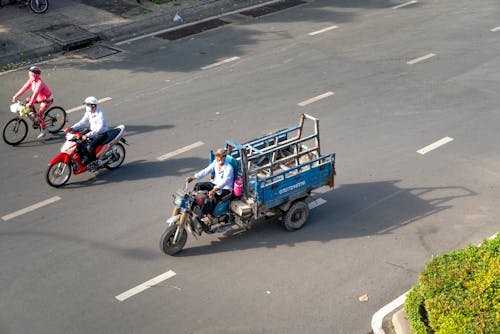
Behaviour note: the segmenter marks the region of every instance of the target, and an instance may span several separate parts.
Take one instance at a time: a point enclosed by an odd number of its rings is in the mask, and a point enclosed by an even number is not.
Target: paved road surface
[[[499,132],[499,33],[496,1],[445,0],[420,2],[393,9],[404,2],[318,1],[257,19],[237,15],[230,18],[234,23],[202,34],[175,41],[152,37],[117,46],[124,51],[95,62],[73,55],[43,65],[45,79],[55,91],[57,103],[68,109],[75,107],[88,95],[112,99],[101,104],[111,125],[126,124],[130,143],[125,164],[117,171],[73,177],[63,189],[50,189],[43,180],[47,161],[56,154],[63,140],[61,135],[39,143],[31,131],[27,141],[16,148],[0,145],[1,162],[0,253],[3,259],[0,274],[0,333],[370,333],[370,315],[413,285],[424,263],[433,255],[475,243],[499,230],[497,196],[499,189]],[[289,233],[276,224],[262,224],[242,235],[189,238],[186,249],[175,258],[160,254],[157,243],[171,208],[171,195],[189,174],[205,166],[209,149],[219,147],[227,137],[243,141],[296,123],[302,111],[320,118],[322,152],[337,152],[337,185],[335,191],[324,189],[313,196],[327,202],[312,210],[308,224],[299,232]],[[5,105],[27,75],[21,71],[2,75],[0,97]],[[173,276],[121,302],[116,297],[168,271]],[[197,142],[204,144],[162,162],[156,158]],[[55,202],[10,219],[5,216],[49,199]],[[454,139],[423,154],[416,152],[446,137]],[[71,125],[79,119],[81,110],[70,114]],[[10,117],[5,111],[0,117],[2,124]],[[361,303],[357,297],[368,294],[369,300]]]

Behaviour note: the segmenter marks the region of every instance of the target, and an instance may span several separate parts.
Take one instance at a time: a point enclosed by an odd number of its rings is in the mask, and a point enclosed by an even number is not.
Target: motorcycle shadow
[[[256,223],[255,227],[243,233],[215,234],[208,237],[204,236],[197,241],[191,238],[183,250],[174,256],[179,257],[197,256],[217,253],[241,251],[265,248],[270,249],[281,247],[296,247],[308,242],[319,243],[327,243],[337,240],[357,240],[361,238],[391,234],[399,229],[425,220],[444,211],[452,208],[457,199],[476,196],[476,192],[461,185],[440,186],[400,187],[401,180],[386,180],[380,181],[336,185],[334,190],[316,194],[309,200],[314,200],[319,197],[324,200],[324,204],[310,210],[308,221],[303,228],[294,232],[287,232],[279,222],[270,219],[262,222]],[[203,237],[207,238],[208,243],[201,241]]]
[[[275,248],[286,243],[290,245],[300,240],[290,240],[290,235],[301,232],[296,232],[291,234],[285,230],[278,218],[269,218],[269,219],[255,223],[248,229],[233,229],[223,233],[217,233],[209,236],[204,235],[200,238],[209,238],[213,239],[208,244],[197,246],[193,243],[189,244],[189,237],[188,243],[182,251],[175,255],[175,257],[182,257],[203,256],[227,252],[231,252],[259,248]],[[191,238],[192,242],[196,240]],[[200,241],[195,241],[196,244]]]
[[[111,171],[103,168],[93,175],[86,173],[82,174],[84,178],[79,180],[73,179],[80,176],[73,176],[64,188],[75,188],[93,185],[103,185],[103,184],[142,180],[176,176],[184,176],[197,171],[206,164],[206,159],[190,157],[188,158],[170,159],[163,161],[137,160],[130,162],[125,162],[120,168]]]

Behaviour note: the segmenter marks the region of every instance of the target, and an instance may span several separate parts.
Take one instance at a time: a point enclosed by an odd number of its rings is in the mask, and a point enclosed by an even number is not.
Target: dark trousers
[[[210,198],[207,198],[207,199],[203,207],[203,213],[206,214],[212,214],[217,204],[224,196],[228,195],[231,191],[227,189],[222,189],[220,190],[221,194],[219,194],[215,193],[214,197]],[[199,190],[209,191],[213,189],[215,185],[211,182],[199,182],[195,184],[194,190],[198,191]]]
[[[102,133],[95,136],[95,137],[84,142],[78,147],[79,149],[79,153],[82,158],[82,161],[85,165],[95,160],[96,160],[96,148],[103,143],[104,143],[107,138],[107,133]]]

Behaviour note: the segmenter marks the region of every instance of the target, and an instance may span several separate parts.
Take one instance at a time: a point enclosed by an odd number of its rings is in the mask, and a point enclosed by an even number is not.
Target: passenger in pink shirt
[[[43,117],[46,110],[52,105],[53,101],[52,92],[40,77],[41,73],[41,69],[37,66],[32,66],[29,70],[29,78],[25,85],[12,97],[13,103],[19,97],[24,94],[27,90],[31,88],[33,94],[26,99],[27,106],[29,107],[31,112],[36,112],[40,126],[41,133],[38,136],[38,138],[43,138],[48,132],[45,128],[44,117]],[[34,106],[36,104],[40,104],[39,108],[37,112]]]

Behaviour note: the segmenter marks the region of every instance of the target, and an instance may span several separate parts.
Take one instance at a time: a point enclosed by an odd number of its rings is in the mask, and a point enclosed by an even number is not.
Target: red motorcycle
[[[46,180],[49,185],[53,187],[60,187],[67,183],[72,173],[76,175],[87,171],[96,172],[98,169],[105,168],[109,170],[113,170],[121,166],[125,158],[125,148],[123,144],[129,145],[123,137],[125,133],[125,125],[120,125],[115,128],[107,131],[107,138],[104,143],[96,148],[96,156],[97,160],[92,164],[97,168],[90,170],[83,164],[77,148],[83,142],[81,133],[70,131],[66,134],[66,140],[60,149],[60,153],[49,162],[46,174]]]

